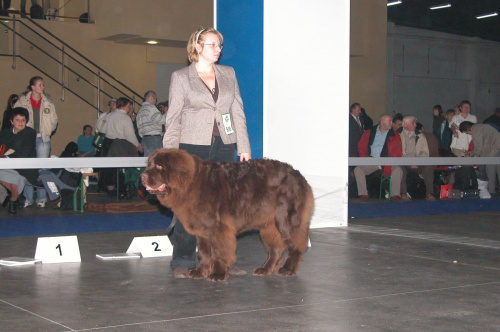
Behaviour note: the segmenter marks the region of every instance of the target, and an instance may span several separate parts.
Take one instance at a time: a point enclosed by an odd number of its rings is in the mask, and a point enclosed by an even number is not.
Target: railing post
[[[12,69],[16,69],[16,59],[17,55],[16,46],[16,15],[13,15],[13,53],[13,60]]]
[[[97,80],[98,78],[97,85],[97,94],[98,92],[97,99],[97,116],[99,116],[100,110],[100,98],[101,90],[100,86],[101,80],[100,71],[98,71]]]
[[[62,65],[61,78],[62,76],[61,82],[62,92],[61,101],[64,101],[65,99],[65,75],[64,71],[65,69],[65,55],[64,44],[62,47],[62,62],[61,60]]]

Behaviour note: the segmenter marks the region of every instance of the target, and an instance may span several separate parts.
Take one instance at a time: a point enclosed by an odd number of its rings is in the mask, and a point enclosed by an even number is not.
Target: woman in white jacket
[[[29,119],[27,126],[32,128],[37,132],[36,143],[36,148],[37,158],[48,158],[50,154],[51,144],[51,136],[57,127],[58,119],[54,105],[50,99],[44,93],[44,83],[42,77],[36,76],[31,78],[26,93],[22,95],[16,103],[14,107],[23,107],[27,109],[29,113]],[[25,207],[29,206],[33,204],[33,186],[25,186],[24,195],[26,199]],[[42,188],[37,189],[37,206],[44,207],[46,200],[46,191]]]

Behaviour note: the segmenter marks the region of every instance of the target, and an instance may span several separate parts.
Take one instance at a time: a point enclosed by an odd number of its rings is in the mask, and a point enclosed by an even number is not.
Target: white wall
[[[398,26],[388,23],[387,54],[387,113],[397,112],[416,115],[426,128],[432,128],[432,107],[437,104],[441,104],[444,110],[452,108],[465,99],[472,102],[472,113],[476,115],[481,123],[495,108],[500,106],[500,43],[485,41],[480,39]]]
[[[290,163],[304,174],[312,185],[316,199],[316,208],[311,227],[326,227],[347,225],[347,194],[345,189],[347,181],[348,131],[349,81],[349,21],[350,13],[349,0],[311,0],[307,2],[299,0],[271,0],[264,3],[264,156]]]

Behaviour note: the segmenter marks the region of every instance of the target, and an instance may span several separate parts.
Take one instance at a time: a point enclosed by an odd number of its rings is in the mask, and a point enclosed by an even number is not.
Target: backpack
[[[463,191],[466,190],[478,189],[478,185],[477,178],[475,170],[473,166],[462,166],[455,171],[455,181],[452,188]]]

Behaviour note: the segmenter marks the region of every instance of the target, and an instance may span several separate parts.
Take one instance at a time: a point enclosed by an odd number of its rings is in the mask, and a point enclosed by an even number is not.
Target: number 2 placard
[[[39,259],[44,263],[52,263],[75,262],[81,262],[81,259],[77,236],[73,235],[74,236],[48,237],[42,237],[38,239],[35,256],[35,259]]]
[[[127,251],[127,253],[141,253],[143,258],[150,257],[156,257],[171,256],[172,254],[173,248],[167,236],[157,236],[139,237],[135,237],[132,242]]]

